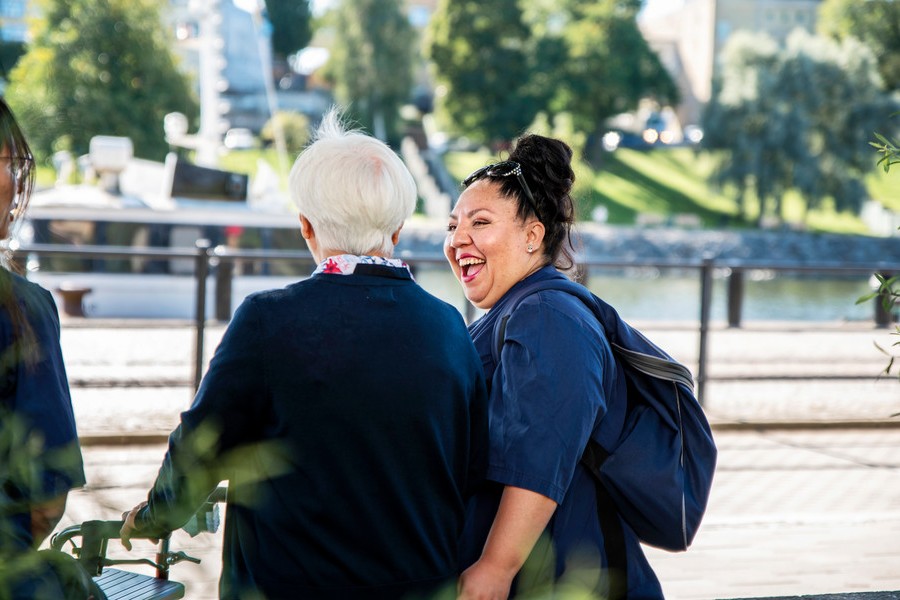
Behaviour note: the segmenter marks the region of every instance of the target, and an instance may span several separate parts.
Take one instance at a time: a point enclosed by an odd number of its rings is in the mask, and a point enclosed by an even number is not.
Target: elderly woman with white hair
[[[419,288],[405,263],[390,257],[404,222],[413,212],[417,192],[410,174],[395,153],[377,139],[344,128],[336,112],[330,112],[292,169],[289,186],[300,213],[301,232],[318,264],[311,277],[282,289],[250,295],[235,313],[193,403],[170,438],[168,452],[147,501],[130,512],[122,531],[125,542],[138,531],[145,535],[179,528],[221,480],[229,480],[220,594],[221,598],[381,598],[426,597],[456,584],[458,546],[467,495],[480,479],[487,440],[486,394],[481,365],[458,310]]]

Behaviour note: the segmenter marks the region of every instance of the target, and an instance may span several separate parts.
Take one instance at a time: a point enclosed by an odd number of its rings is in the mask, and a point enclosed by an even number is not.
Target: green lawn
[[[666,219],[682,215],[696,215],[706,227],[744,227],[752,226],[740,217],[734,190],[714,188],[707,183],[714,169],[714,159],[710,154],[685,148],[671,148],[647,151],[620,149],[607,155],[603,165],[597,170],[583,163],[576,165],[576,186],[574,192],[579,219],[590,219],[593,209],[599,205],[606,206],[609,222],[615,224],[634,224],[638,214],[654,214]],[[802,199],[795,193],[788,193],[784,200],[784,212],[787,223],[800,224],[809,230],[842,233],[866,233],[866,227],[856,215],[835,212],[829,205],[805,214]],[[274,149],[256,149],[227,152],[220,159],[219,168],[255,176],[260,159],[266,161],[279,176],[282,190],[287,190],[287,176],[294,157],[287,157],[282,166]],[[900,169],[896,168],[887,173],[876,167],[873,153],[873,170],[865,180],[870,196],[891,210],[900,211]],[[485,150],[475,152],[450,152],[445,155],[445,163],[451,175],[460,180],[475,169],[497,159]],[[39,187],[51,186],[55,175],[51,168],[39,165],[37,176]]]
[[[574,192],[579,219],[588,219],[597,205],[606,206],[609,222],[615,224],[634,224],[638,214],[655,214],[664,219],[685,215],[696,215],[706,227],[753,226],[740,216],[735,191],[728,188],[718,189],[707,183],[715,168],[713,155],[686,148],[672,148],[647,151],[620,149],[607,155],[603,165],[596,169],[584,164],[576,165],[576,186]],[[804,203],[797,193],[788,193],[784,199],[784,217],[786,222],[809,230],[842,233],[866,233],[866,227],[856,215],[836,212],[827,201],[822,208],[805,213]],[[900,210],[900,172],[885,173],[875,168],[873,159],[873,172],[865,180],[871,196],[892,210]],[[476,168],[489,162],[493,158],[486,152],[473,153],[451,152],[446,155],[445,164],[452,175],[459,180]],[[755,220],[757,215],[750,213],[749,218]]]
[[[247,174],[252,178],[256,175],[260,159],[269,164],[274,171],[280,175],[281,189],[287,191],[287,178],[294,160],[296,156],[286,156],[282,165],[275,148],[238,150],[225,152],[220,158],[218,168],[229,171]]]
[[[282,189],[287,191],[287,177],[295,156],[286,157],[283,165],[281,165],[276,151],[272,148],[267,149],[258,149],[227,151],[220,156],[217,168],[225,170],[249,175],[251,179],[256,175],[260,160],[267,162],[275,172],[279,174]],[[36,171],[36,185],[41,188],[53,186],[55,179],[55,172],[52,167],[39,162]]]

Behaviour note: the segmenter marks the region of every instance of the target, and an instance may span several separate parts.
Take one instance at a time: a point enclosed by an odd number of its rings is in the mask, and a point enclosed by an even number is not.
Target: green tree
[[[641,0],[534,0],[527,2],[504,0],[492,3],[488,12],[483,3],[472,0],[442,0],[432,21],[427,52],[437,68],[438,81],[447,89],[442,104],[458,131],[480,141],[508,140],[530,126],[540,111],[552,119],[562,113],[570,114],[577,129],[588,132],[594,144],[587,150],[598,149],[608,117],[636,108],[639,100],[652,95],[663,103],[678,100],[676,86],[640,33],[636,20]]]
[[[272,26],[272,48],[275,54],[282,57],[286,57],[306,47],[312,36],[310,7],[308,0],[265,0],[266,10],[268,19]]]
[[[411,98],[413,55],[415,34],[403,11],[401,0],[342,0],[330,16],[334,19],[334,40],[331,57],[326,67],[326,76],[333,84],[336,97],[360,124],[380,139],[397,143],[400,123],[399,108]]]
[[[7,95],[10,103],[20,116],[36,151],[46,155],[63,148],[80,154],[87,151],[91,137],[98,135],[128,136],[132,139],[137,156],[161,159],[167,150],[162,123],[165,114],[176,111],[195,117],[198,111],[189,81],[179,70],[171,50],[174,41],[162,22],[158,1],[152,0],[44,0],[41,7],[43,15],[31,45],[12,73]]]
[[[295,155],[301,152],[308,142],[310,130],[308,117],[300,113],[285,111],[279,111],[266,122],[260,134],[260,138],[266,146],[275,144],[276,127],[282,130],[287,151],[290,155]]]
[[[514,138],[530,125],[542,106],[532,83],[534,72],[530,51],[531,32],[524,22],[518,0],[498,0],[491,3],[489,11],[479,0],[441,0],[429,26],[425,43],[426,54],[436,68],[436,78],[442,92],[438,94],[436,109],[457,132],[483,143],[504,143]]]
[[[889,116],[894,102],[881,86],[872,52],[853,38],[840,43],[799,31],[790,36],[786,48],[779,48],[767,35],[742,33],[733,35],[724,50],[713,98],[704,117],[705,143],[707,147],[726,150],[717,175],[719,183],[732,183],[737,187],[743,215],[751,214],[748,191],[754,193],[760,220],[769,213],[781,218],[783,194],[791,188],[798,190],[805,200],[807,209],[817,207],[827,199],[832,200],[837,210],[857,211],[866,195],[862,179],[871,168],[868,132],[878,129]]]
[[[678,101],[678,92],[674,82],[661,63],[657,55],[647,44],[637,25],[636,17],[642,0],[567,0],[568,11],[563,32],[567,50],[566,59],[562,65],[562,80],[556,105],[558,109],[572,114],[576,127],[590,134],[586,151],[590,158],[598,158],[606,122],[612,116],[635,109],[642,98],[651,97],[662,103],[672,103]]]
[[[825,0],[820,7],[817,26],[821,33],[839,40],[851,37],[859,39],[871,49],[877,58],[879,71],[887,90],[900,90],[900,3],[896,0]]]

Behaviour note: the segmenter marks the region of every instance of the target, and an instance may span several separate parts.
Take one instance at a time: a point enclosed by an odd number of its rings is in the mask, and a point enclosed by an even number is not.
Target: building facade
[[[703,106],[710,100],[713,80],[716,74],[718,57],[731,35],[740,30],[765,33],[782,44],[796,27],[814,33],[819,7],[823,0],[685,0],[679,8],[670,13],[640,20],[641,30],[650,45],[659,55],[663,63],[675,80],[681,93],[682,101],[676,111],[682,125],[699,124]]]

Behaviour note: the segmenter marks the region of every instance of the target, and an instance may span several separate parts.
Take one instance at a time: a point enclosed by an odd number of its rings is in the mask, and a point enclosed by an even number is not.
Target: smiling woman
[[[517,207],[513,201],[496,201],[500,194],[499,185],[485,178],[471,185],[461,197],[451,216],[445,252],[455,274],[462,284],[467,298],[478,308],[489,309],[516,283],[542,267],[545,261],[541,253],[534,253],[543,239],[544,226],[535,218],[525,221],[516,218]]]
[[[553,565],[552,580],[558,581],[576,566],[595,565],[597,597],[662,598],[660,586],[630,529],[620,549],[607,551],[605,540],[613,534],[603,530],[598,517],[594,485],[587,469],[579,461],[588,441],[601,428],[615,434],[622,430],[627,403],[621,369],[614,361],[610,345],[597,319],[579,299],[565,291],[544,289],[517,301],[518,293],[534,284],[566,278],[558,270],[572,267],[571,231],[575,210],[571,192],[575,178],[570,147],[558,140],[530,134],[516,141],[508,160],[479,168],[463,180],[464,189],[450,215],[444,252],[469,301],[488,312],[469,327],[489,386],[489,423],[488,482],[472,498],[462,542],[461,598],[502,597],[526,592],[516,575],[529,560],[538,573]],[[547,535],[550,545],[535,545],[540,535]],[[498,326],[505,332],[499,343],[493,333]],[[622,570],[610,576],[614,564]]]

